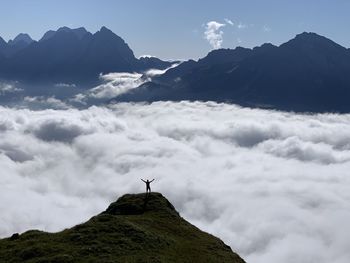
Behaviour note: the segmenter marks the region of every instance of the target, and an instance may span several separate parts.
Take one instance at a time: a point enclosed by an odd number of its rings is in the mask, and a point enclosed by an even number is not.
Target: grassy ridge
[[[57,233],[47,233],[39,231],[29,231],[19,236],[0,240],[0,262],[65,263],[69,262],[134,263],[150,262],[154,263],[161,262],[167,263],[176,262],[222,262],[244,263],[244,261],[219,239],[207,233],[203,232],[180,217],[172,205],[160,193],[153,193],[146,198],[146,194],[128,195],[119,198],[117,202],[111,204],[107,210],[84,223]]]

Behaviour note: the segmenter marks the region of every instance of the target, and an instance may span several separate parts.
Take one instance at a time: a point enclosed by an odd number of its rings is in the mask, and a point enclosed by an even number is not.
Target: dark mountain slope
[[[266,104],[281,109],[301,111],[336,111],[345,112],[350,109],[343,99],[350,95],[350,54],[346,49],[327,39],[312,33],[304,33],[299,35],[294,39],[284,44],[277,48],[250,58],[243,62],[238,70],[229,76],[227,81],[231,84],[243,83],[234,88],[239,92],[237,97],[255,104]],[[249,77],[242,79],[242,75],[249,73]]]
[[[211,51],[206,57],[200,59],[196,62],[192,60],[187,61],[181,64],[177,67],[169,70],[158,78],[155,80],[161,83],[177,82],[179,78],[182,78],[192,74],[199,74],[203,71],[207,71],[219,65],[225,65],[226,67],[230,67],[235,65],[251,55],[252,50],[244,48],[239,47],[233,50],[231,49],[220,49]]]
[[[326,38],[313,33],[303,33],[286,43],[278,47],[268,44],[249,50],[238,48],[231,50],[216,50],[209,53],[207,57],[198,61],[188,61],[175,68],[170,70],[165,74],[149,83],[144,84],[140,89],[133,90],[132,93],[122,96],[115,100],[146,100],[150,101],[161,100],[199,100],[228,101],[241,104],[241,105],[270,107],[285,110],[321,112],[327,111],[350,112],[350,104],[346,101],[350,100],[350,51]]]
[[[0,40],[0,53],[5,57],[10,57],[14,54],[27,47],[28,46],[33,42],[34,42],[28,34],[20,33],[20,34],[16,36],[13,40],[9,40],[7,44],[1,37]]]
[[[145,70],[154,68],[157,69],[165,69],[172,65],[170,64],[180,63],[177,61],[173,61],[171,62],[167,61],[163,61],[155,57],[142,57],[138,59],[139,61],[139,66],[141,70]]]
[[[49,39],[45,41],[35,42],[25,49],[15,54],[10,58],[6,68],[7,76],[12,79],[16,79],[19,75],[22,78],[30,80],[33,79],[45,79],[50,78],[54,81],[61,76],[64,76],[71,67],[71,64],[82,54],[81,44],[77,36],[72,32],[61,31],[57,33]]]
[[[5,53],[8,45],[4,39],[0,37],[0,58],[5,56]]]
[[[37,231],[29,231],[19,236],[15,235],[10,238],[0,240],[0,261],[9,263],[16,262],[99,262],[103,263],[112,262],[160,262],[169,263],[173,262],[190,263],[196,262],[243,263],[245,262],[219,239],[200,230],[183,219],[169,202],[168,200],[158,193],[152,193],[147,199],[145,194],[131,195],[125,195],[110,205],[106,211],[92,218],[87,222],[58,233],[48,233]]]
[[[86,65],[86,71],[91,74],[103,72],[103,73],[107,73],[112,71],[117,72],[132,72],[138,68],[138,61],[135,57],[132,50],[129,47],[124,41],[124,40],[105,27],[102,27],[100,31],[96,32],[91,38],[87,45],[83,55],[79,64],[81,66]]]

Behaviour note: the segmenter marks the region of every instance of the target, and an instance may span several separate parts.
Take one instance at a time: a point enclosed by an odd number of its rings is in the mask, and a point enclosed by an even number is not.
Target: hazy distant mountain
[[[183,63],[177,67],[169,70],[163,75],[146,84],[130,93],[119,98],[116,100],[131,100],[135,101],[144,100],[150,101],[161,100],[199,100],[230,101],[243,105],[268,107],[286,110],[303,111],[329,111],[350,112],[350,106],[348,102],[350,98],[350,51],[330,40],[314,33],[303,33],[278,47],[268,44],[252,49],[237,48],[233,50],[229,49],[213,50],[206,57],[196,62],[191,60]]]
[[[21,34],[17,35],[14,39],[9,41],[8,44],[12,46],[17,45],[23,43],[27,45],[28,45],[33,42],[35,41],[29,36],[30,35],[23,33],[19,33]]]
[[[4,55],[4,51],[7,47],[7,45],[6,41],[2,38],[0,36],[0,59],[2,55],[3,57]]]
[[[67,27],[62,27],[55,31],[47,31],[39,41],[29,41],[32,39],[28,35],[22,34],[17,37],[10,43],[4,43],[0,41],[0,52],[7,58],[5,59],[0,57],[0,78],[12,80],[39,81],[43,82],[48,81],[53,83],[62,82],[74,82],[83,83],[96,81],[100,73],[119,72],[132,72],[145,70],[151,68],[156,68],[163,69],[171,65],[171,63],[157,59],[151,60],[138,60],[124,40],[105,27],[103,27],[93,35],[83,28],[71,29]],[[15,51],[7,51],[20,44],[23,46]]]
[[[79,39],[81,39],[87,34],[91,34],[83,27],[78,28],[74,29],[71,29],[67,27],[62,27],[55,31],[51,30],[47,31],[39,41],[44,41],[49,39],[55,35],[56,33],[63,32],[71,32],[75,34]]]
[[[3,57],[9,57],[28,46],[33,42],[34,42],[30,36],[28,34],[20,33],[20,34],[16,36],[13,40],[9,40],[7,44],[1,37],[0,40],[0,55],[1,53]]]

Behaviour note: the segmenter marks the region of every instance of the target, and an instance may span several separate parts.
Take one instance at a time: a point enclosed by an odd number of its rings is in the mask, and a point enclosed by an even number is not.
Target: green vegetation
[[[180,217],[168,200],[159,193],[153,193],[149,195],[143,194],[133,195],[129,194],[119,198],[117,202],[111,204],[106,211],[92,218],[87,222],[57,233],[48,233],[32,230],[17,236],[0,240],[0,262],[66,263],[75,262],[122,263],[149,263],[196,262],[244,263],[244,261],[219,239],[207,233],[203,232]]]

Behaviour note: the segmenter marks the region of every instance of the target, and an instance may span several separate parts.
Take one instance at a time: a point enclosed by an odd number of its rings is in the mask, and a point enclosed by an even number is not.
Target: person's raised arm
[[[146,181],[142,179],[141,179],[145,184],[146,182]]]
[[[149,182],[152,182],[156,179],[153,179]]]

